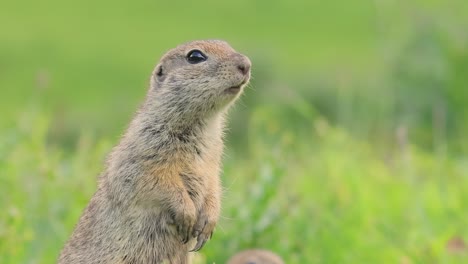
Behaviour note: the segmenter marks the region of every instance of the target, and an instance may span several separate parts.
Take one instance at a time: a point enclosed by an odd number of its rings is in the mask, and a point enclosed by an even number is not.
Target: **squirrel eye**
[[[205,54],[204,54],[199,50],[192,50],[187,54],[186,58],[188,62],[192,64],[196,64],[207,60],[207,58]]]

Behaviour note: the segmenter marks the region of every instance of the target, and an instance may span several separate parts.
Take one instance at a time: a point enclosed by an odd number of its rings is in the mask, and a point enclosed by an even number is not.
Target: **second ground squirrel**
[[[80,263],[187,263],[189,251],[198,251],[211,236],[220,214],[221,185],[219,177],[223,143],[222,139],[225,114],[230,105],[236,100],[249,80],[251,63],[247,57],[237,52],[223,40],[191,41],[167,52],[161,59],[150,78],[150,85],[146,99],[138,111],[121,140],[108,157],[105,168],[99,178],[97,190],[84,211],[71,237],[61,252],[59,263],[67,264]]]
[[[249,250],[242,251],[233,256],[228,260],[227,264],[284,264],[284,261],[276,254],[271,251],[267,250],[259,249],[251,249]]]

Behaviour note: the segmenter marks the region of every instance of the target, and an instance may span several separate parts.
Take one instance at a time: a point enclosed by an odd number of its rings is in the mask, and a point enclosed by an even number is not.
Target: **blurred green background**
[[[0,263],[53,263],[96,187],[96,178],[102,168],[105,156],[117,141],[146,92],[149,76],[158,59],[167,50],[188,40],[214,38],[227,40],[235,48],[250,57],[253,63],[251,84],[230,114],[223,177],[225,189],[222,218],[213,238],[198,255],[198,263],[224,263],[234,253],[247,248],[265,248],[277,252],[288,263],[463,263],[468,260],[468,42],[468,2],[435,0],[269,1],[136,1],[14,1],[2,0],[0,11],[0,206]]]

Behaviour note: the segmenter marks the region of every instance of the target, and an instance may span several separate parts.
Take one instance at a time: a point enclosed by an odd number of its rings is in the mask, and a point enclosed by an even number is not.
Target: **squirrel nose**
[[[237,68],[243,75],[247,75],[250,71],[251,66],[251,62],[244,56],[243,55],[241,59],[238,63]]]
[[[246,75],[250,69],[250,65],[245,64],[241,64],[237,67],[241,72],[242,74]]]

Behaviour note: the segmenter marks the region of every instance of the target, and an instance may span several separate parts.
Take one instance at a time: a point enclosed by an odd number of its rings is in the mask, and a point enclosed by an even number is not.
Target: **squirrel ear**
[[[158,64],[155,69],[154,73],[156,80],[160,82],[164,81],[165,77],[166,77],[165,73],[161,64]]]

